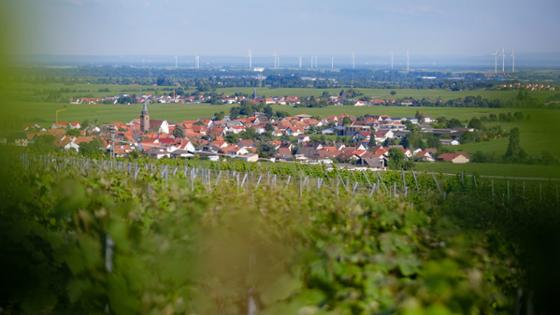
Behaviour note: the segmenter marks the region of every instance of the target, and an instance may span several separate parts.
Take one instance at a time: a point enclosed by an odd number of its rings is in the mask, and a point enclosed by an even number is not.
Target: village
[[[112,96],[98,97],[80,97],[71,99],[70,104],[78,105],[83,104],[87,105],[100,104],[128,105],[133,104],[140,104],[147,101],[155,103],[166,104],[200,104],[204,103],[217,104],[242,104],[240,103],[275,105],[279,105],[302,106],[311,102],[321,102],[324,106],[329,105],[340,106],[344,105],[363,106],[397,105],[406,106],[418,105],[421,100],[408,97],[402,98],[391,97],[387,98],[359,95],[347,95],[346,91],[342,90],[339,95],[323,95],[320,97],[302,97],[293,95],[283,96],[266,96],[268,97],[257,96],[256,91],[251,95],[244,95],[241,93],[236,93],[232,95],[198,92],[193,92],[189,94],[181,93],[177,93],[176,88],[172,91],[164,95],[151,95],[153,94],[140,95],[124,94]]]
[[[402,145],[403,140],[409,135],[411,126],[439,141],[438,147],[450,147],[459,144],[460,137],[465,133],[472,132],[473,128],[434,128],[435,119],[427,117],[397,118],[384,115],[369,115],[355,117],[343,114],[330,116],[323,119],[304,114],[279,118],[258,111],[247,117],[232,118],[228,116],[175,122],[152,119],[149,112],[149,102],[145,102],[139,117],[129,122],[115,122],[98,126],[88,123],[86,127],[79,122],[57,121],[48,128],[33,125],[25,128],[26,138],[18,140],[16,144],[26,147],[39,137],[47,135],[54,137],[56,147],[64,151],[79,152],[85,145],[98,142],[99,150],[113,157],[124,158],[142,155],[156,159],[169,158],[198,158],[216,161],[223,159],[237,159],[249,162],[265,161],[276,162],[293,162],[330,165],[336,163],[352,168],[368,168],[384,170],[388,167],[392,150],[405,161],[469,163],[469,154],[433,147],[417,148]]]

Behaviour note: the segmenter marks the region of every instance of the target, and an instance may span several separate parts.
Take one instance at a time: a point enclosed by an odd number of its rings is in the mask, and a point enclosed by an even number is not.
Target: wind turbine
[[[178,56],[175,56],[175,69],[178,69]]]
[[[335,57],[331,56],[331,71],[334,71],[334,58]]]
[[[355,61],[355,54],[356,53],[352,52],[352,69],[355,69],[356,64]]]
[[[253,69],[252,68],[252,51],[250,50],[248,50],[248,54],[249,70]]]
[[[410,72],[410,53],[408,49],[406,52],[406,71],[409,72]]]
[[[505,50],[506,49],[502,48],[502,54],[501,52],[502,60],[502,73],[505,73]]]
[[[391,56],[390,65],[392,71],[394,68],[394,52],[391,52]]]
[[[299,68],[301,71],[303,63],[302,60],[302,56],[299,56]]]
[[[512,50],[511,54],[512,62],[512,73],[515,73],[515,53],[513,49]]]
[[[494,73],[497,74],[497,66],[499,53],[500,52],[496,51],[490,55],[493,55],[494,57]]]

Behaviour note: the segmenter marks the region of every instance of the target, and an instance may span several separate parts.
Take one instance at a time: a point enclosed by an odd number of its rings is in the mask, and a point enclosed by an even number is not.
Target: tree
[[[100,140],[96,139],[93,140],[89,142],[80,144],[80,149],[79,151],[82,155],[90,157],[98,157],[103,154],[102,153],[102,144]]]
[[[447,128],[461,128],[465,126],[458,120],[459,119],[454,118],[453,118],[447,121]]]
[[[178,139],[180,139],[184,138],[184,130],[182,126],[177,125],[173,131],[173,136]]]
[[[55,149],[55,145],[56,139],[54,136],[50,135],[41,135],[43,136],[38,136],[33,139],[33,144],[29,147],[32,149],[40,152],[51,151]]]
[[[240,133],[241,137],[244,139],[255,139],[257,136],[256,130],[254,128],[250,127],[251,128],[246,128],[246,130]]]
[[[468,128],[473,128],[478,130],[482,130],[483,128],[483,126],[481,120],[477,118],[473,118],[469,121]]]
[[[215,121],[223,120],[224,118],[225,114],[222,110],[221,112],[218,112],[214,113],[213,118],[214,122]]]
[[[231,144],[236,143],[239,141],[239,136],[237,134],[233,133],[229,133],[225,135],[224,140],[229,143]]]
[[[518,128],[513,128],[510,132],[509,137],[509,141],[507,150],[504,156],[505,160],[516,161],[520,161],[526,158],[526,152],[521,148],[520,141],[520,132]]]
[[[391,169],[401,170],[402,169],[406,170],[414,168],[413,167],[413,163],[407,160],[406,157],[402,151],[398,148],[391,148],[389,151],[389,156],[388,167]]]
[[[394,90],[391,90],[390,93],[391,96],[394,96],[398,93]]]
[[[68,129],[67,128],[66,133],[67,136],[76,137],[80,136],[80,131],[77,129]]]
[[[259,144],[257,148],[257,151],[260,157],[267,158],[273,157],[276,151],[273,145],[266,143],[261,143],[263,144]]]
[[[370,133],[370,138],[368,143],[368,147],[371,148],[372,148],[376,146],[375,133],[373,129],[372,130]]]
[[[342,125],[345,126],[351,125],[352,124],[352,120],[348,117],[344,117],[342,121]]]
[[[265,131],[268,132],[272,132],[274,131],[274,127],[271,123],[267,123],[265,126]]]
[[[82,120],[81,125],[80,123],[82,129],[87,129],[91,124],[89,120],[87,119],[83,121]]]
[[[264,108],[264,113],[267,118],[271,118],[272,117],[274,113],[272,107],[270,105],[266,105]]]

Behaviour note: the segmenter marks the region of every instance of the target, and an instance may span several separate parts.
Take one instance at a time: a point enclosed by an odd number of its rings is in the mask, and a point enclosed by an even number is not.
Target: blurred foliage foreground
[[[122,173],[93,172],[85,176],[71,168],[57,172],[52,169],[24,168],[14,155],[0,154],[1,175],[0,198],[0,278],[2,282],[0,304],[2,314],[380,314],[467,314],[528,313],[549,308],[546,292],[556,284],[553,269],[558,261],[558,239],[549,238],[558,221],[557,202],[528,200],[514,205],[497,204],[467,196],[449,196],[446,201],[439,201],[428,193],[420,197],[398,198],[377,194],[373,196],[344,194],[336,195],[326,189],[300,195],[296,189],[266,186],[241,189],[226,182],[212,190],[200,185],[194,187],[181,180],[163,181],[145,176],[134,180]],[[530,237],[536,229],[540,235]]]

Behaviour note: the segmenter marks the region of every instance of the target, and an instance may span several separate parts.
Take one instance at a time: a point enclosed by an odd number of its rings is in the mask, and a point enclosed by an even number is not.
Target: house
[[[448,145],[455,146],[460,145],[460,142],[458,140],[454,139],[440,139],[440,143],[443,145]]]
[[[22,147],[27,147],[29,143],[29,140],[24,138],[19,138],[21,139],[15,139],[14,142],[15,146]]]
[[[438,156],[438,160],[444,161],[446,162],[450,162],[454,164],[463,164],[471,162],[467,154],[459,152],[455,152],[457,153],[443,153]]]
[[[236,157],[246,162],[252,162],[250,163],[257,162],[259,158],[258,154],[243,154],[245,155],[240,155]]]
[[[228,155],[233,156],[240,155],[244,155],[249,154],[249,151],[245,148],[241,148],[236,145],[229,145],[225,147],[220,149],[219,152]]]
[[[283,146],[283,147],[278,148],[275,154],[275,156],[277,159],[284,160],[293,160],[294,157],[293,157],[291,148],[287,146]]]
[[[196,152],[196,149],[194,145],[191,141],[186,140],[182,140],[180,144],[177,146],[177,150],[182,150],[187,152],[192,153]]]
[[[129,145],[115,145],[113,149],[113,154],[117,157],[119,158],[126,157],[133,151],[134,151],[134,148]]]
[[[406,148],[405,148],[401,145],[392,145],[388,147],[390,148],[388,149],[392,149],[394,148],[399,150],[403,153],[405,157],[410,158],[413,156],[413,153],[410,149]]]
[[[72,138],[71,141],[69,138],[68,141],[65,141],[65,143],[63,147],[65,151],[73,150],[77,152],[79,152],[79,145],[75,142],[76,138]],[[63,141],[67,139],[65,139],[61,140]]]
[[[66,129],[69,125],[69,123],[64,121],[58,121],[60,122],[56,122],[51,125],[51,129]]]
[[[368,153],[362,155],[358,157],[356,164],[361,165],[366,165],[370,167],[371,168],[383,170],[387,167],[387,157],[383,156],[384,155],[378,156],[377,156],[370,152],[366,152]]]
[[[237,144],[240,148],[256,148],[256,145],[254,141],[250,139],[241,139],[243,140],[239,140]]]
[[[413,153],[414,158],[417,160],[428,162],[435,162],[435,160],[429,150],[416,149]]]
[[[170,133],[169,124],[166,120],[150,120],[149,124],[150,128],[150,132],[151,131],[159,133],[168,134]]]
[[[365,106],[368,105],[368,102],[363,100],[357,100],[354,105],[354,106],[359,107]]]
[[[306,143],[310,141],[310,137],[307,135],[299,135],[298,138],[298,144],[302,144]]]
[[[73,129],[81,129],[81,125],[80,122],[71,122],[68,124],[68,128]]]
[[[154,147],[145,152],[145,154],[149,156],[157,159],[168,158],[171,156],[169,152],[166,149],[158,147]]]
[[[379,143],[381,143],[388,139],[390,139],[394,138],[394,132],[391,130],[379,130],[375,132],[375,141]]]
[[[171,153],[171,157],[174,158],[189,158],[194,157],[194,154],[190,153],[189,151],[185,150],[184,150],[179,149],[172,152]]]

